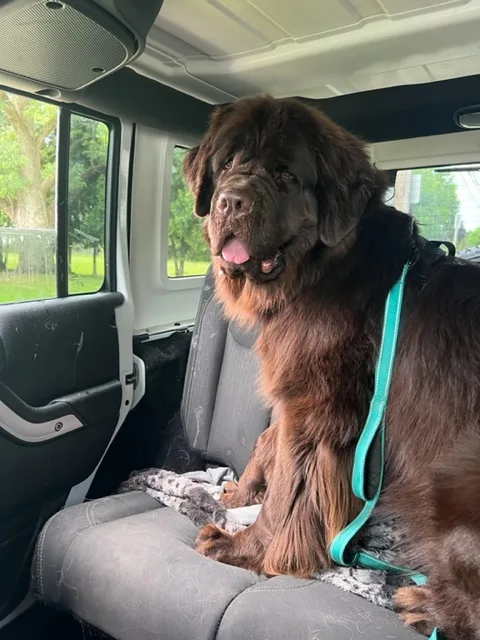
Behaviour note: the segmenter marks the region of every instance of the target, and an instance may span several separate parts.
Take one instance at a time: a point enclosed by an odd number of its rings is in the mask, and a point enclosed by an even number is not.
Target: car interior
[[[118,487],[133,471],[154,467],[183,473],[222,465],[242,474],[257,438],[270,424],[271,416],[257,391],[259,363],[254,347],[259,328],[246,329],[224,319],[209,266],[209,255],[183,172],[186,151],[199,142],[215,106],[253,95],[300,98],[367,142],[372,161],[389,175],[388,202],[416,217],[426,238],[455,245],[457,255],[480,263],[480,0],[76,0],[0,0],[0,640],[107,638],[118,640],[354,640],[417,639],[423,636],[403,624],[394,613],[319,580],[261,576],[205,558],[193,549],[198,530],[190,520],[141,491],[118,493]]]

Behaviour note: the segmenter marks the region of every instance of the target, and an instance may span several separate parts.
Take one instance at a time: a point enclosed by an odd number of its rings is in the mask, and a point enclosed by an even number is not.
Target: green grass
[[[18,255],[13,253],[8,256],[7,273],[0,273],[0,303],[4,303],[52,298],[56,297],[56,280],[54,275],[20,274],[15,272],[18,262]],[[72,253],[72,274],[69,279],[69,294],[93,293],[100,289],[104,280],[104,262],[103,254],[99,255],[97,261],[97,277],[92,276],[93,266],[93,261],[91,253]],[[184,276],[204,275],[210,263],[208,261],[187,261],[184,268]],[[175,277],[175,267],[173,261],[168,261],[167,272],[169,277]]]
[[[13,253],[8,256],[7,272],[0,274],[0,303],[34,300],[56,297],[56,279],[54,275],[36,274],[19,274],[15,272],[18,262],[18,255]],[[73,294],[84,293],[93,293],[100,289],[104,280],[104,269],[103,254],[99,255],[97,262],[97,277],[92,276],[93,266],[93,259],[91,253],[73,253],[72,258],[72,273],[69,279],[69,292]]]

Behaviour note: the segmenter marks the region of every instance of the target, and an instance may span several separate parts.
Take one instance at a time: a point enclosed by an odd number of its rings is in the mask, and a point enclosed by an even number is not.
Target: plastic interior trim
[[[84,426],[84,425],[74,414],[68,414],[55,419],[37,423],[32,422],[21,417],[4,403],[0,401],[0,427],[4,429],[7,433],[20,440],[31,443],[37,443],[46,441],[61,436]]]

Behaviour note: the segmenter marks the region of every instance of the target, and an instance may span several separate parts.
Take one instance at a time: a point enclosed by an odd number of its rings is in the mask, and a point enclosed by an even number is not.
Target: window
[[[459,252],[476,247],[480,247],[480,165],[469,164],[444,167],[405,170],[397,171],[395,186],[387,196],[387,203],[414,216],[420,225],[420,232],[429,239],[453,242]]]
[[[184,175],[183,165],[186,154],[188,150],[179,146],[174,147],[171,186],[169,221],[168,254],[167,273],[169,277],[174,278],[189,276],[201,276],[205,274],[210,263],[210,253],[203,235],[203,220],[194,216],[194,202]]]
[[[106,215],[107,208],[107,164],[109,157],[110,127],[104,122],[81,114],[71,113],[68,109],[0,89],[0,303],[34,300],[79,293],[98,292],[103,287],[105,276]]]
[[[106,123],[75,114],[71,114],[68,189],[68,248],[69,256],[68,293],[97,292],[102,288],[105,274],[105,238],[106,184],[109,137],[109,129]]]

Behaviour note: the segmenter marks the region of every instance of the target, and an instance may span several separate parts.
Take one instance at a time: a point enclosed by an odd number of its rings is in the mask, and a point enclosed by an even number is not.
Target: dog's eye
[[[276,170],[277,176],[283,180],[288,181],[292,181],[295,177],[295,175],[285,166],[278,166]]]
[[[229,161],[225,163],[223,168],[227,171],[231,169],[233,165],[233,161],[231,160],[229,160]]]

